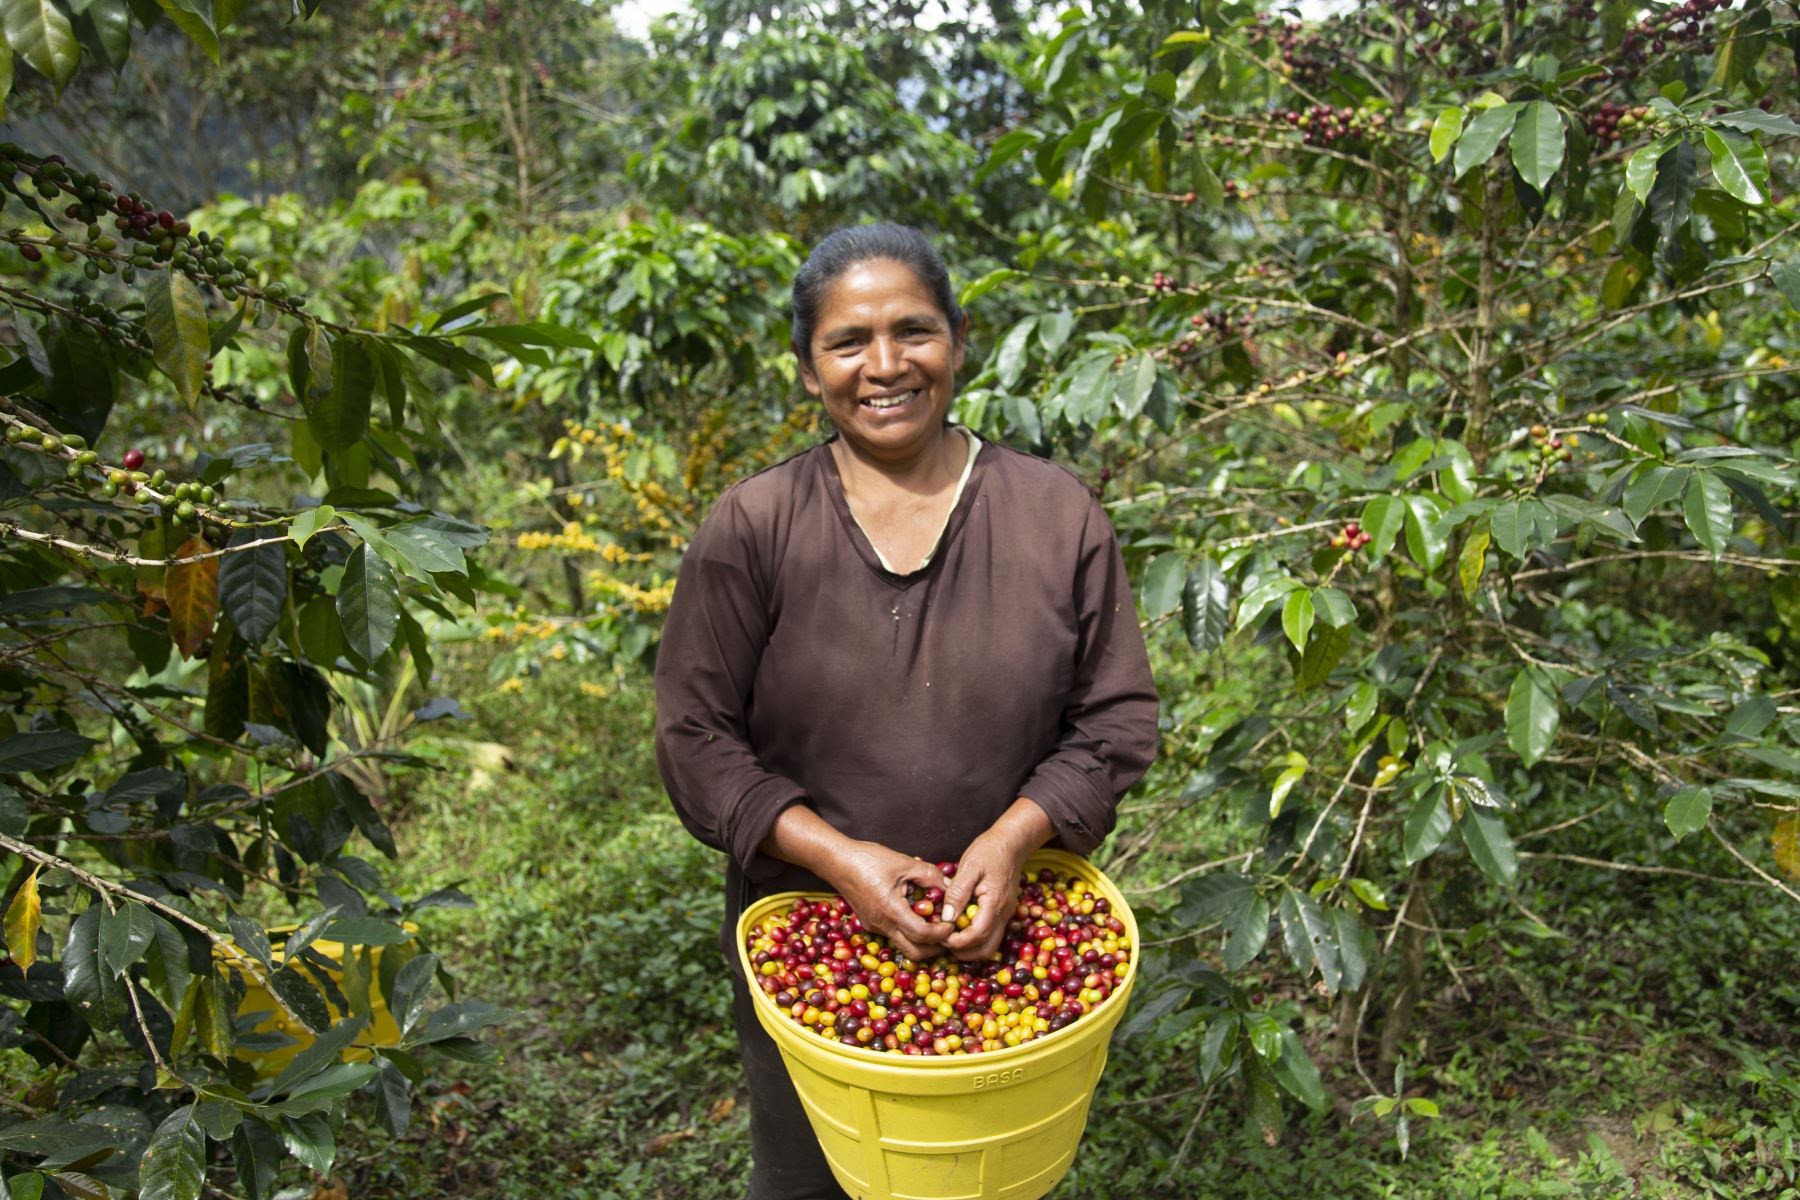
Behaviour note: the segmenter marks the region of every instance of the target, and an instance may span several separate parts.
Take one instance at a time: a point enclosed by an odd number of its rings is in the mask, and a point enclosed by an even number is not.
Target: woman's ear
[[[816,397],[821,394],[821,387],[814,366],[796,343],[790,343],[790,348],[794,354],[803,385],[808,394]],[[960,357],[957,365],[960,367]]]

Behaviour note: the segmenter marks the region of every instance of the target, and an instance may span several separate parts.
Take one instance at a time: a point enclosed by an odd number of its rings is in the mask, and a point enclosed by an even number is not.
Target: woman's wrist
[[[782,810],[760,848],[764,855],[799,866],[830,883],[826,869],[835,862],[841,862],[857,842],[833,827],[808,806],[796,803]]]
[[[990,834],[1000,837],[1012,851],[1015,862],[1022,863],[1055,836],[1054,825],[1045,810],[1034,801],[1026,797],[1019,797],[990,829]]]

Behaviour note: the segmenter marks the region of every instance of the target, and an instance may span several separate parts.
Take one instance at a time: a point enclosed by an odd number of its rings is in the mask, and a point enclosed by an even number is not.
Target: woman
[[[1112,828],[1118,796],[1142,775],[1156,749],[1157,700],[1122,561],[1110,523],[1083,483],[1060,466],[977,439],[947,420],[968,331],[941,258],[917,230],[878,224],[836,231],[815,248],[793,283],[793,349],[806,390],[823,403],[837,436],[727,489],[703,523],[683,561],[657,660],[657,758],[682,822],[701,840],[730,854],[724,948],[736,974],[735,919],[753,896],[788,889],[837,890],[864,922],[912,958],[983,959],[999,947],[1025,858],[1052,839],[1078,854],[1092,851]],[[754,1200],[841,1198],[771,1040],[757,1025],[744,981],[736,979],[734,1014],[751,1092]],[[979,902],[979,916],[965,931],[917,917],[906,903],[909,885],[943,887],[953,912]],[[958,860],[953,880],[930,864]]]

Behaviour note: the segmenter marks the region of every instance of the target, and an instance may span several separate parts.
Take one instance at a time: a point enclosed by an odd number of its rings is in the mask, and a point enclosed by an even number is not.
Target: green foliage
[[[74,165],[0,145],[0,184],[18,223],[1,234],[16,283],[0,388],[4,672],[0,674],[0,784],[11,810],[0,839],[9,878],[0,1043],[34,1059],[42,1073],[3,1131],[12,1164],[37,1168],[71,1196],[137,1189],[146,1197],[191,1200],[207,1185],[211,1144],[230,1144],[244,1190],[263,1197],[284,1151],[326,1173],[349,1096],[375,1090],[396,1126],[431,1063],[493,1058],[474,1034],[507,1018],[503,1010],[469,999],[424,1012],[434,981],[413,924],[420,909],[468,901],[456,891],[402,898],[349,844],[355,833],[391,859],[397,850],[385,817],[364,791],[371,765],[420,766],[388,737],[357,743],[331,689],[345,679],[389,687],[406,657],[430,681],[427,625],[450,619],[484,577],[464,553],[487,542],[484,528],[416,503],[418,455],[434,438],[406,424],[442,372],[484,381],[489,366],[457,345],[478,330],[365,329],[307,310],[305,295],[227,242]],[[308,415],[284,428],[217,363],[284,357]],[[281,441],[213,442],[184,457],[136,413],[235,408],[225,425]],[[53,26],[67,16],[49,3],[7,10],[7,43],[61,85]],[[215,54],[217,9],[166,5],[169,19]],[[410,725],[451,714],[442,699],[412,710]],[[81,29],[108,16],[99,3],[83,7]]]

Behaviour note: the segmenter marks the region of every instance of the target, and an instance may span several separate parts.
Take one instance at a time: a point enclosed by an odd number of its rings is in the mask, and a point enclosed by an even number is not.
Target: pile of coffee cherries
[[[797,901],[786,911],[770,915],[746,934],[746,945],[756,984],[801,1029],[848,1046],[913,1056],[970,1055],[1015,1047],[1063,1029],[1094,1010],[1123,985],[1132,968],[1132,944],[1125,925],[1091,883],[1047,868],[1022,876],[1018,902],[995,958],[965,963],[943,955],[920,965],[865,928],[842,896]],[[954,875],[954,864],[938,864],[947,876]]]

